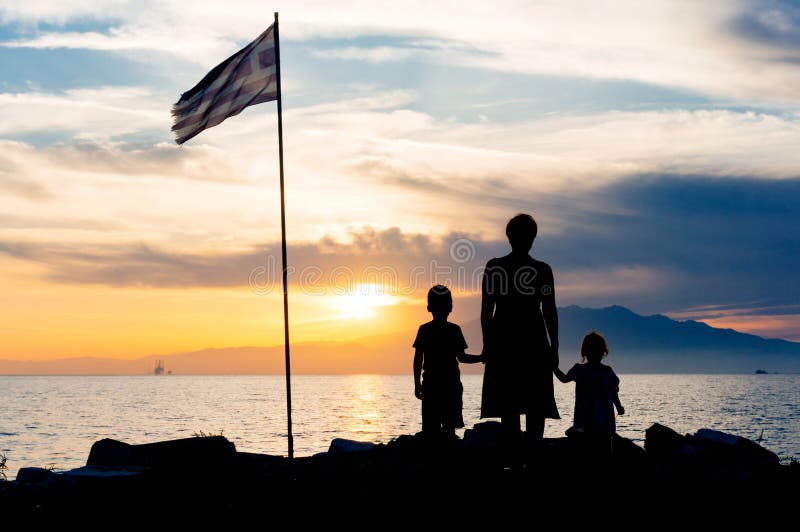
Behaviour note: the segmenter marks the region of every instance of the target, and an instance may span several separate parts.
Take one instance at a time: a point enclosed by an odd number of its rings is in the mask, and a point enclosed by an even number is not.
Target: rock
[[[632,441],[617,434],[614,434],[612,441],[613,454],[616,460],[628,463],[637,463],[644,460],[648,453],[641,447]]]
[[[710,429],[700,429],[690,438],[691,444],[703,458],[715,460],[733,465],[762,467],[777,466],[780,462],[779,457],[774,453],[765,449],[758,444],[746,438]]]
[[[141,476],[145,473],[143,468],[132,467],[124,468],[101,466],[86,466],[62,472],[62,475],[69,478],[81,479],[114,478],[125,478]]]
[[[725,445],[735,445],[740,438],[740,437],[732,435],[719,431],[704,428],[697,431],[693,438],[697,441],[701,441],[717,443]]]
[[[413,455],[425,449],[425,439],[422,432],[419,432],[414,435],[402,435],[394,438],[387,444],[387,448],[396,453],[411,455]]]
[[[131,458],[133,446],[113,439],[103,439],[94,443],[91,448],[87,462],[87,466],[105,466],[109,467],[129,465],[132,463]]]
[[[87,466],[111,466],[115,467],[136,466],[163,469],[199,470],[209,465],[222,466],[233,461],[237,455],[234,444],[222,436],[211,437],[197,437],[138,445],[131,445],[113,440],[100,440],[94,444],[87,461]]]
[[[17,484],[34,485],[44,487],[49,487],[63,480],[63,476],[48,469],[36,467],[24,467],[19,470],[16,480]]]
[[[683,447],[687,444],[688,440],[685,436],[681,435],[672,429],[661,424],[655,423],[646,430],[645,442],[644,447],[649,456],[656,459],[668,459],[675,458],[679,456]]]
[[[463,441],[466,448],[486,450],[494,450],[499,448],[502,435],[502,427],[500,422],[494,421],[476,423],[473,428],[465,430]]]
[[[376,448],[376,444],[371,442],[362,442],[340,438],[334,438],[331,442],[328,452],[328,454],[348,453],[367,452],[374,450]]]

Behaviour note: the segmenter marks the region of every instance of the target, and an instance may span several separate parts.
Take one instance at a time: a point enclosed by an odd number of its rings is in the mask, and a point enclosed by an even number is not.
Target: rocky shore
[[[134,446],[106,438],[93,444],[85,467],[59,473],[38,468],[22,468],[13,482],[0,482],[0,513],[7,520],[78,519],[103,515],[139,519],[227,520],[271,516],[317,517],[324,513],[328,522],[346,522],[355,516],[379,513],[398,519],[420,517],[423,508],[430,518],[467,520],[467,516],[505,516],[512,511],[562,511],[573,506],[607,508],[630,515],[657,512],[666,518],[680,515],[721,516],[774,516],[776,511],[792,512],[800,492],[800,464],[793,462],[781,464],[778,456],[748,439],[706,429],[684,436],[658,423],[646,431],[644,448],[624,438],[615,438],[613,457],[598,460],[570,438],[545,439],[541,450],[524,464],[510,464],[498,447],[499,423],[484,422],[466,431],[463,440],[430,444],[420,435],[398,437],[385,445],[334,439],[326,453],[289,460],[285,457],[237,452],[233,443],[221,436],[200,437]],[[589,517],[579,512],[572,518]]]

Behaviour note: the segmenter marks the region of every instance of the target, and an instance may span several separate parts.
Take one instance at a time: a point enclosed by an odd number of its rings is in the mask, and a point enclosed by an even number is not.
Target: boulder
[[[368,452],[373,450],[376,448],[376,444],[371,442],[362,442],[340,438],[336,438],[331,441],[331,443],[327,454],[355,453],[362,452]]]
[[[16,480],[17,484],[32,485],[43,487],[49,487],[64,480],[63,477],[49,469],[34,467],[23,467],[18,472]]]
[[[414,435],[401,435],[390,440],[386,447],[395,452],[410,454],[416,453],[425,450],[425,439],[422,432],[419,432]]]
[[[762,447],[757,443],[742,437],[711,429],[700,429],[694,435],[689,437],[690,442],[700,456],[706,459],[711,459],[732,465],[749,467],[776,466],[780,463],[779,457],[774,453]]]
[[[465,448],[487,450],[494,450],[499,448],[502,436],[502,426],[500,422],[494,421],[476,423],[473,428],[465,430],[463,440]]]
[[[644,447],[649,456],[657,460],[670,459],[680,456],[682,450],[688,442],[687,436],[681,435],[672,429],[661,424],[655,423],[646,430]]]
[[[614,434],[612,441],[613,454],[616,460],[627,463],[638,463],[646,458],[647,452],[641,447],[632,441],[617,434]]]
[[[97,441],[92,445],[87,462],[87,466],[94,466],[115,467],[128,465],[132,464],[132,458],[133,446],[123,442],[107,438]]]
[[[114,440],[100,440],[93,445],[86,466],[122,467],[135,466],[162,469],[200,470],[211,464],[218,466],[230,463],[236,458],[236,450],[234,444],[222,436],[213,436],[209,437],[196,437],[138,445],[131,445]]]
[[[65,471],[61,474],[67,478],[82,479],[97,479],[120,478],[129,478],[142,476],[145,472],[142,468],[130,467],[125,468],[121,467],[95,466],[85,466],[78,468]]]

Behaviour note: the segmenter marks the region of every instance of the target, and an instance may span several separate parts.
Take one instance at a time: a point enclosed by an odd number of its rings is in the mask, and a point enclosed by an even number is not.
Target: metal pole
[[[278,12],[275,12],[274,32],[275,46],[277,97],[279,152],[280,180],[281,226],[282,248],[282,277],[283,299],[284,331],[285,359],[286,393],[287,400],[288,454],[289,459],[293,459],[294,453],[292,426],[291,383],[289,328],[287,280],[287,256],[285,210],[284,189],[284,173],[283,150],[282,123],[281,82],[278,18]]]

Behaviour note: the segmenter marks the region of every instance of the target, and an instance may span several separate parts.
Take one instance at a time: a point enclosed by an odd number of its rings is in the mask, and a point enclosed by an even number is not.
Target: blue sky
[[[554,266],[561,302],[593,306],[624,304],[641,313],[663,313],[800,341],[800,289],[795,271],[800,248],[800,150],[800,5],[796,2],[557,2],[459,2],[457,7],[429,3],[339,2],[233,2],[211,6],[182,1],[0,2],[0,248],[0,267],[5,273],[10,309],[22,284],[95,287],[108,293],[134,286],[153,290],[247,286],[248,272],[276,244],[277,228],[275,113],[273,103],[254,107],[178,148],[171,141],[169,107],[211,68],[260,33],[280,10],[291,253],[297,266],[380,263],[406,270],[434,255],[445,261],[453,239],[468,238],[476,245],[475,265],[504,252],[503,225],[516,212],[533,212],[542,230],[533,253]],[[478,314],[474,294],[465,293],[465,318]]]

